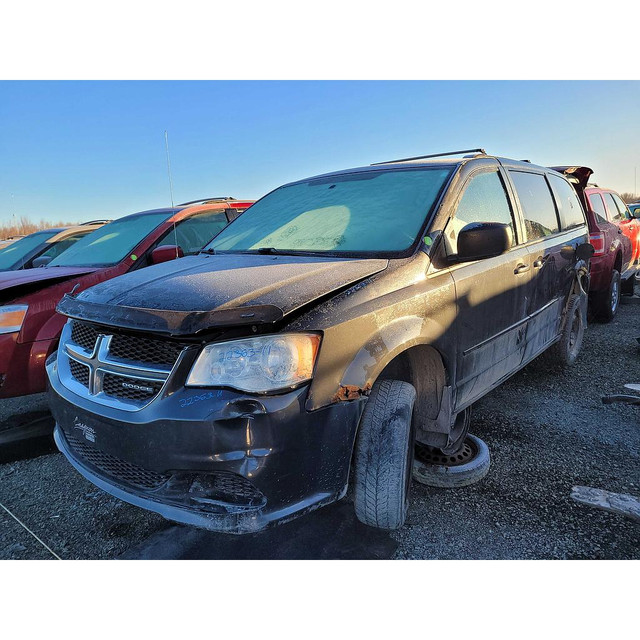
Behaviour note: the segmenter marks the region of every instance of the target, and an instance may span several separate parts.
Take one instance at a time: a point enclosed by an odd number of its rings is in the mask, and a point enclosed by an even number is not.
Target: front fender
[[[422,345],[432,346],[439,354],[445,371],[452,371],[456,363],[443,357],[443,353],[455,353],[452,349],[441,349],[443,340],[452,340],[452,334],[432,317],[424,318],[415,315],[396,319],[382,325],[361,330],[367,337],[356,345],[350,327],[342,327],[325,331],[321,353],[309,393],[306,408],[311,411],[336,402],[360,399],[369,394],[370,389],[385,368],[399,355],[410,348]],[[350,345],[354,345],[354,349],[350,350]],[[340,338],[338,333],[345,337]]]
[[[389,363],[401,353],[413,347],[420,345],[431,345],[440,329],[428,318],[424,319],[414,316],[407,318],[400,318],[391,323],[370,339],[357,353],[347,369],[341,382],[341,387],[356,386],[369,389]]]

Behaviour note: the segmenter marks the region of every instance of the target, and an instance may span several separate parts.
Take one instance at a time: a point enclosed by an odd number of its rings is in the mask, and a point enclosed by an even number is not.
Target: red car
[[[56,348],[65,319],[54,311],[63,295],[73,290],[79,292],[91,286],[130,271],[198,252],[229,222],[250,206],[253,201],[222,198],[185,203],[174,208],[145,211],[118,219],[79,240],[75,244],[42,268],[0,273],[0,399],[41,392],[46,389],[45,360]]]
[[[589,300],[591,311],[605,321],[611,321],[617,313],[621,292],[633,294],[633,288],[640,258],[640,223],[632,217],[627,207],[616,192],[588,184],[588,180],[593,172],[589,167],[555,167],[574,183],[581,186],[584,190],[583,206],[585,207],[591,243],[595,250],[590,262],[590,279]]]

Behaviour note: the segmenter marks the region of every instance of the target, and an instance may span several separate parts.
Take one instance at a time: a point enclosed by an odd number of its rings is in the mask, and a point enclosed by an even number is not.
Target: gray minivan
[[[47,361],[57,444],[73,466],[88,479],[114,496],[181,522],[226,532],[252,532],[344,497],[351,480],[358,519],[369,525],[393,530],[405,522],[411,477],[435,486],[459,486],[477,481],[488,472],[489,454],[481,441],[468,434],[471,405],[547,349],[551,365],[570,365],[578,355],[584,330],[590,247],[581,197],[563,175],[547,168],[474,150],[389,162],[307,178],[274,189],[229,225],[198,255],[132,272],[63,299],[57,309],[68,317],[57,355]]]

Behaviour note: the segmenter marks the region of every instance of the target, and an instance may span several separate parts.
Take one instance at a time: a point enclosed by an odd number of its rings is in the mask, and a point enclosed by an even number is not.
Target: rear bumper
[[[127,502],[158,513],[168,519],[217,531],[249,534],[273,523],[287,520],[340,498],[346,492],[353,442],[363,403],[358,401],[341,403],[313,412],[304,411],[306,388],[301,388],[280,396],[258,398],[227,390],[180,389],[168,397],[162,397],[138,412],[127,412],[93,403],[61,386],[54,361],[47,366],[51,384],[50,405],[56,422],[55,439],[60,450],[80,473],[103,490]]]

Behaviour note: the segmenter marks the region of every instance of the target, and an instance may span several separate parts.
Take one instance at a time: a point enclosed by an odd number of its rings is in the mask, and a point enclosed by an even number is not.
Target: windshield
[[[84,230],[71,235],[67,235],[58,241],[49,245],[49,248],[41,254],[40,258],[43,258],[47,257],[52,259],[58,256],[68,249],[81,238],[90,233],[90,231]]]
[[[9,269],[18,263],[17,266],[21,266],[21,261],[26,258],[29,254],[46,241],[59,233],[59,230],[35,233],[15,241],[0,250],[0,270],[4,270]]]
[[[206,248],[218,251],[252,251],[264,249],[286,252],[376,253],[381,252],[398,252],[408,249],[413,243],[453,168],[438,167],[410,170],[371,171],[316,179],[279,188],[253,205],[217,235]]]
[[[125,258],[146,236],[171,215],[171,213],[163,213],[129,216],[105,225],[80,239],[64,252],[49,263],[48,267],[109,266],[116,264]]]

